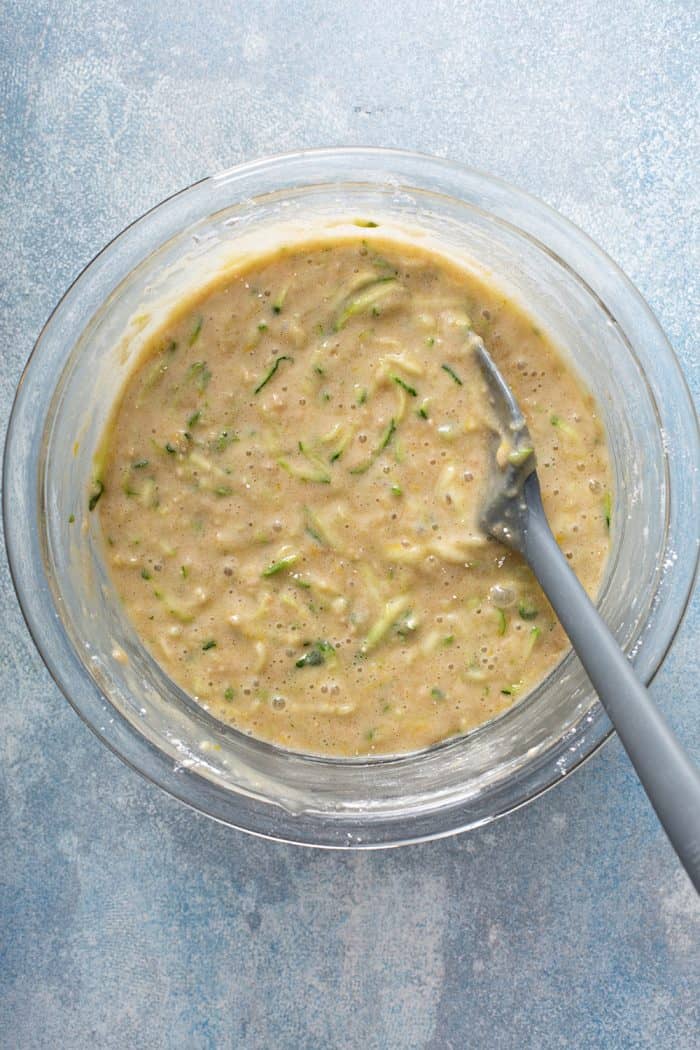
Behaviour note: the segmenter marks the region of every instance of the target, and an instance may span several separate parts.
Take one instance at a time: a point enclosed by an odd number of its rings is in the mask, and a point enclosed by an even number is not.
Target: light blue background
[[[0,1040],[2,1048],[421,1048],[691,1048],[699,1039],[700,909],[616,741],[538,803],[489,828],[440,843],[369,855],[311,852],[252,839],[194,815],[128,770],[90,735],[52,684],[23,626],[3,560],[0,571]],[[176,189],[215,170],[267,153],[322,144],[371,144],[414,148],[454,158],[495,173],[543,198],[581,226],[621,264],[653,306],[679,354],[696,397],[700,391],[697,346],[698,125],[697,120],[698,9],[693,0],[416,2],[174,2],[170,0],[0,0],[0,209],[0,413],[4,427],[21,366],[54,302],[96,251],[131,219]],[[698,601],[652,691],[690,749],[698,756]]]

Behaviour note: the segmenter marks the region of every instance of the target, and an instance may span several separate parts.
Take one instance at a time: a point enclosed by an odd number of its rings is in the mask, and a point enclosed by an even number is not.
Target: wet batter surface
[[[143,641],[168,674],[215,716],[257,737],[300,751],[344,755],[411,751],[476,727],[523,697],[560,661],[569,643],[523,559],[481,534],[478,511],[500,439],[474,352],[475,333],[480,334],[520,401],[534,439],[545,506],[554,534],[590,595],[597,592],[609,546],[610,477],[605,436],[592,398],[532,318],[494,288],[436,253],[374,236],[350,242],[313,242],[270,254],[222,282],[154,337],[128,384],[109,430],[91,501],[101,518],[106,558],[117,592]]]

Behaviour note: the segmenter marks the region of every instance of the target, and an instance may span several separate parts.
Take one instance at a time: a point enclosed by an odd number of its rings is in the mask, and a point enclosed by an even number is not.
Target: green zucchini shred
[[[570,437],[574,438],[578,437],[578,433],[576,429],[569,424],[562,420],[560,416],[556,414],[552,414],[550,417],[550,424],[561,431],[561,432]]]
[[[299,440],[298,445],[299,452],[303,455],[313,469],[313,473],[308,479],[315,480],[321,483],[330,483],[330,479],[325,462],[311,449],[303,441]]]
[[[325,534],[322,526],[315,514],[308,507],[304,507],[304,524],[305,530],[320,546],[331,546],[330,542]]]
[[[196,361],[191,364],[188,369],[186,374],[186,378],[193,381],[200,393],[203,393],[212,377],[212,374],[205,361]]]
[[[507,455],[508,462],[513,466],[518,467],[524,464],[534,452],[533,447],[523,447],[525,448],[514,449]]]
[[[277,458],[278,465],[283,468],[286,472],[302,481],[314,482],[324,484],[330,484],[331,478],[324,468],[322,471],[319,469],[312,471],[295,465],[284,457]]]
[[[300,658],[295,661],[295,667],[299,668],[310,667],[316,667],[325,664],[328,657],[335,654],[335,647],[330,643],[322,640],[318,640],[312,644],[306,643],[309,647],[306,652]]]
[[[389,276],[376,279],[350,296],[345,302],[337,315],[333,324],[333,329],[336,333],[341,330],[354,315],[370,310],[376,314],[381,303],[390,296],[395,289],[402,287],[394,276]]]
[[[298,559],[298,554],[294,553],[286,556],[276,561],[271,563],[268,567],[263,570],[261,575],[266,578],[277,574],[292,566]]]
[[[463,381],[449,364],[443,363],[441,367],[453,380],[457,384],[460,386],[463,386]]]
[[[272,310],[274,314],[279,315],[282,311],[289,289],[288,287],[284,287],[272,303]]]
[[[203,317],[200,315],[196,320],[194,325],[190,333],[188,341],[188,346],[192,347],[199,337],[203,326]]]
[[[222,452],[231,444],[239,441],[240,439],[236,433],[227,429],[221,432],[214,442],[214,447],[217,452]]]
[[[538,626],[533,626],[530,631],[528,642],[525,653],[525,659],[528,659],[532,653],[535,646],[542,632]]]
[[[406,613],[410,600],[409,596],[404,595],[387,602],[381,615],[372,625],[365,638],[360,650],[360,655],[365,656],[382,641],[390,631],[401,619]]]
[[[411,397],[417,397],[417,390],[399,376],[392,374],[390,379],[408,393]]]
[[[395,420],[392,418],[383,435],[378,446],[372,453],[369,459],[355,468],[351,468],[349,472],[354,475],[363,474],[368,470],[379,457],[384,450],[388,447],[395,433],[397,428]]]
[[[104,483],[99,479],[94,480],[94,487],[89,499],[88,505],[89,511],[93,511],[102,496],[104,492]]]
[[[277,357],[270,369],[258,385],[254,390],[254,394],[257,394],[266,386],[276,373],[280,365],[284,361],[292,362],[293,360],[289,355],[282,355]]]

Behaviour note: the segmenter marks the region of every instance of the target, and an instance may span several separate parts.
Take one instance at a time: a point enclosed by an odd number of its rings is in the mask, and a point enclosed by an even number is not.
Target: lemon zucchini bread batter
[[[548,338],[517,304],[453,261],[415,245],[360,235],[355,241],[319,240],[278,250],[225,275],[186,311],[172,317],[152,340],[128,383],[108,431],[90,503],[100,516],[107,562],[117,591],[140,637],[167,673],[211,713],[245,732],[295,750],[343,755],[407,752],[470,729],[493,717],[530,691],[560,660],[569,643],[524,561],[480,532],[477,512],[501,437],[472,348],[476,332],[482,336],[524,409],[534,439],[545,506],[556,537],[591,596],[599,587],[608,547],[610,477],[605,436],[592,398]]]

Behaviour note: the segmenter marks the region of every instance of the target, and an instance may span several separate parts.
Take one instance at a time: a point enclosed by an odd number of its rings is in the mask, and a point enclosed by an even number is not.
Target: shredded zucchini
[[[93,489],[88,502],[89,511],[93,511],[102,496],[104,492],[104,483],[99,479],[95,479]]]
[[[193,381],[199,392],[203,393],[212,377],[212,374],[208,367],[206,362],[202,361],[196,361],[191,364],[188,369],[186,375],[187,379]]]
[[[281,312],[289,290],[288,286],[283,289],[280,292],[272,303],[272,309],[274,314],[280,314]]]
[[[463,386],[463,381],[455,371],[449,364],[443,363],[441,367],[453,380],[457,384],[460,386]]]
[[[518,467],[524,464],[534,451],[533,447],[522,447],[524,448],[514,449],[508,453],[507,458],[508,462],[513,466]]]
[[[319,640],[313,643],[305,643],[307,650],[302,656],[295,661],[295,668],[314,667],[324,665],[327,661],[335,656],[335,648],[330,642]]]
[[[196,319],[188,339],[188,344],[191,348],[199,338],[203,324],[203,318],[200,314]]]
[[[399,283],[395,277],[384,277],[377,279],[347,299],[337,315],[332,326],[334,331],[340,331],[353,316],[368,311],[379,313],[382,306],[399,290],[403,290],[403,286]]]
[[[356,475],[365,473],[373,464],[390,443],[397,429],[395,419],[392,418],[384,433],[377,447],[372,453],[368,460],[354,468],[350,469],[351,474]]]
[[[417,397],[417,393],[416,389],[409,384],[398,375],[391,375],[390,377],[394,383],[395,383],[408,393],[411,397]]]
[[[321,468],[313,469],[302,466],[298,466],[284,457],[277,458],[278,465],[283,468],[286,472],[300,480],[326,484],[330,484],[331,478],[325,468]]]
[[[367,634],[360,650],[362,655],[366,655],[382,641],[396,623],[402,614],[407,611],[411,603],[411,597],[407,595],[402,595],[387,602],[380,617],[374,622]]]
[[[275,361],[267,373],[254,390],[254,394],[258,394],[270,381],[276,373],[280,365],[284,361],[293,362],[293,359],[287,355],[280,355]]]
[[[327,531],[317,516],[308,506],[303,507],[304,515],[304,527],[306,532],[321,546],[331,547],[334,545],[331,540]]]
[[[271,563],[268,567],[264,569],[261,575],[264,577],[270,577],[288,569],[298,560],[299,555],[296,553],[292,553],[281,558],[276,561]]]
[[[527,659],[530,657],[537,642],[542,633],[540,628],[537,626],[533,626],[530,631],[524,654],[524,658]]]
[[[560,416],[556,414],[552,414],[550,417],[550,424],[570,438],[575,439],[579,437],[578,432],[574,427],[562,420]]]

